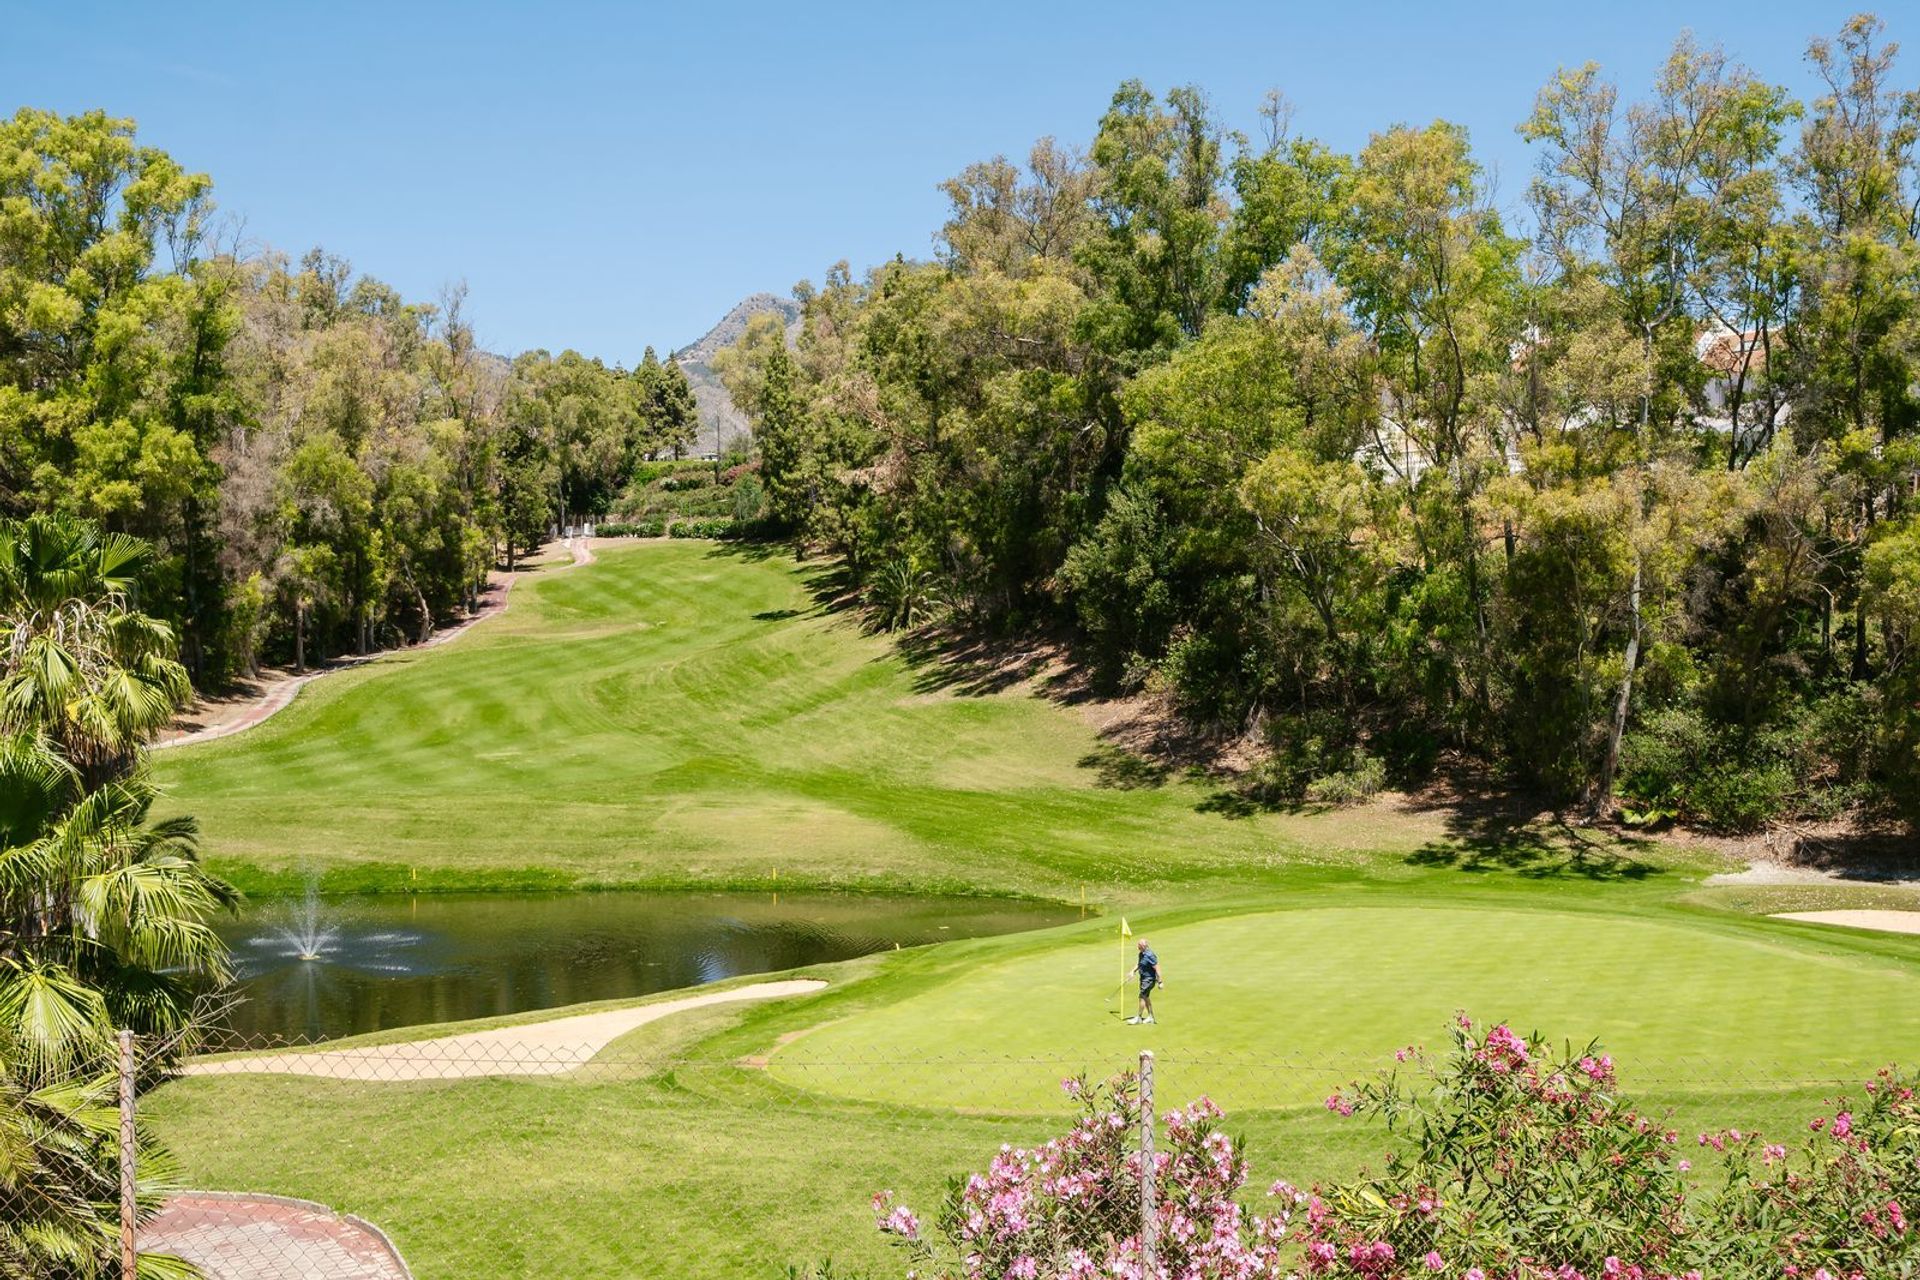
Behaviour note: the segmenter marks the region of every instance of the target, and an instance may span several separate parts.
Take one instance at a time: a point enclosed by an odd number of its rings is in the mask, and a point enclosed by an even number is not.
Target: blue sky
[[[125,4],[0,2],[0,107],[101,108],[138,119],[142,138],[213,177],[222,210],[243,220],[248,238],[296,253],[318,243],[419,299],[464,278],[482,341],[497,350],[571,347],[625,363],[694,340],[741,295],[818,277],[829,264],[928,254],[944,208],[936,184],[971,161],[1002,152],[1018,158],[1042,134],[1084,144],[1120,80],[1201,84],[1230,126],[1252,130],[1264,91],[1278,87],[1296,104],[1296,129],[1352,150],[1385,125],[1447,117],[1469,126],[1480,156],[1499,172],[1502,203],[1517,210],[1534,161],[1513,130],[1554,68],[1596,59],[1637,90],[1683,28],[1805,95],[1812,87],[1801,55],[1809,35],[1832,32],[1859,4],[1613,0],[1562,7],[1549,3],[1059,3],[837,4],[829,3],[523,4]],[[1920,14],[1883,4],[1891,38],[1913,44],[1900,80],[1920,80]]]

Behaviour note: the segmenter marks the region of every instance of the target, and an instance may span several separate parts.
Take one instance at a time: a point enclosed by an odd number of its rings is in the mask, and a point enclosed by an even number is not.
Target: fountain
[[[303,898],[297,903],[289,904],[286,914],[286,924],[276,932],[291,947],[290,956],[302,962],[318,962],[333,950],[338,938],[338,932],[329,915],[324,914],[316,879],[310,878]]]

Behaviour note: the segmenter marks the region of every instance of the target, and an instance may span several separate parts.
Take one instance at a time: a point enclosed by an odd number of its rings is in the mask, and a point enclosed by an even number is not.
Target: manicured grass
[[[291,887],[311,866],[332,886],[368,889],[651,884],[830,885],[1038,894],[1122,912],[1156,943],[1170,978],[1157,1028],[1125,1028],[1106,1012],[1123,963],[1113,916],[1033,934],[952,943],[812,969],[831,989],[789,1002],[703,1011],[644,1027],[572,1077],[364,1085],[289,1077],[185,1078],[160,1087],[144,1108],[199,1185],[305,1195],[370,1217],[391,1231],[423,1280],[473,1276],[769,1276],[824,1258],[887,1274],[865,1201],[886,1186],[930,1209],[948,1174],[979,1167],[1002,1141],[1037,1141],[1059,1126],[1061,1075],[1114,1072],[1154,1048],[1166,1106],[1211,1091],[1252,1145],[1256,1180],[1343,1175],[1382,1152],[1378,1131],[1330,1115],[1316,1100],[1409,1042],[1439,1043],[1456,1008],[1563,1037],[1603,1037],[1632,1088],[1686,1131],[1729,1123],[1783,1135],[1798,1129],[1825,1091],[1920,1043],[1920,940],[1766,920],[1789,894],[1699,885],[1710,860],[1568,832],[1385,807],[1322,814],[1250,813],[1209,783],[1130,767],[1076,710],[936,664],[917,665],[818,604],[808,568],[739,549],[659,542],[607,552],[599,565],[529,576],[508,614],[449,647],[328,678],[259,730],[159,759],[180,807],[200,815],[216,865],[257,889]]]
[[[1816,1069],[1822,1079],[1863,1078],[1902,1047],[1920,1043],[1920,973],[1910,961],[1799,947],[1772,924],[1742,929],[1704,928],[1696,921],[1504,905],[1438,904],[1317,905],[1209,919],[1154,931],[1170,986],[1157,995],[1159,1026],[1123,1025],[1109,1010],[1133,1011],[1131,987],[1111,995],[1129,947],[1113,936],[977,964],[952,979],[854,1018],[830,1023],[785,1047],[772,1059],[775,1073],[827,1092],[869,1098],[976,1105],[984,1101],[963,1070],[948,1077],[858,1066],[864,1062],[1046,1058],[1068,1044],[1096,1059],[1119,1060],[1142,1045],[1185,1061],[1194,1075],[1231,1075],[1243,1063],[1292,1064],[1298,1071],[1270,1073],[1257,1090],[1236,1082],[1242,1105],[1290,1105],[1324,1098],[1327,1080],[1377,1066],[1399,1046],[1436,1040],[1458,1010],[1496,1016],[1527,1030],[1599,1038],[1644,1078],[1671,1079],[1677,1066],[1719,1086],[1744,1078],[1760,1083],[1792,1080]],[[1017,1097],[999,1096],[999,1105],[1044,1105],[1053,1099],[1045,1080]]]
[[[1061,1125],[1060,1077],[1127,1067],[1146,1044],[1155,1048],[1163,1106],[1207,1092],[1223,1103],[1254,1156],[1256,1180],[1340,1177],[1379,1157],[1384,1139],[1370,1123],[1333,1117],[1316,1101],[1355,1075],[1390,1064],[1394,1045],[1442,1041],[1454,1006],[1568,1035],[1605,1031],[1632,1091],[1687,1134],[1728,1124],[1790,1138],[1832,1089],[1913,1043],[1914,946],[1856,948],[1852,935],[1665,908],[1636,899],[1615,912],[1601,890],[1548,895],[1537,889],[1463,891],[1456,907],[1433,906],[1440,884],[1312,890],[1297,910],[1143,915],[1174,979],[1160,1027],[1124,1028],[1103,1012],[1119,953],[1111,921],[888,954],[805,971],[831,980],[830,991],[792,1001],[709,1009],[642,1028],[572,1077],[367,1085],[275,1076],[179,1079],[148,1097],[145,1111],[200,1184],[297,1193],[369,1216],[393,1232],[423,1280],[473,1275],[768,1276],[823,1258],[889,1275],[865,1202],[874,1190],[892,1187],[923,1208],[935,1205],[947,1175],[980,1166],[1001,1143],[1043,1140]]]
[[[538,570],[516,585],[509,612],[444,649],[401,655],[317,682],[276,718],[239,736],[160,754],[154,768],[179,808],[198,816],[213,865],[253,891],[284,891],[317,870],[330,891],[709,885],[810,885],[1030,894],[1110,903],[1229,892],[1293,880],[1304,866],[1331,871],[1416,855],[1478,866],[1472,833],[1455,840],[1438,817],[1383,810],[1355,814],[1238,814],[1214,783],[1126,771],[1079,711],[1016,692],[980,696],[965,669],[904,661],[891,642],[818,605],[819,572],[780,556],[706,543],[657,542],[604,549],[593,566]],[[1512,841],[1500,856],[1559,857]]]

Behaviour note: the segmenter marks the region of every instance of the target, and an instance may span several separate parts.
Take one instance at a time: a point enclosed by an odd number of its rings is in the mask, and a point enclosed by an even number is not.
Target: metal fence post
[[[1154,1057],[1151,1050],[1141,1050],[1139,1062],[1140,1145],[1141,1164],[1140,1183],[1140,1233],[1142,1266],[1146,1276],[1151,1277],[1158,1272],[1157,1233],[1156,1174],[1154,1156]]]
[[[133,1032],[123,1029],[119,1034],[119,1139],[121,1280],[135,1280],[137,1264],[136,1237],[137,1202],[136,1196],[135,1058]]]

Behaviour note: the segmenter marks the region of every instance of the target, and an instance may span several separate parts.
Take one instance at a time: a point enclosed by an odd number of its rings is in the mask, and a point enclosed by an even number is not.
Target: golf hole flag
[[[1126,919],[1122,917],[1119,928],[1119,934],[1122,952],[1123,972],[1122,984],[1124,985],[1126,978],[1131,975],[1132,968],[1125,950],[1126,940],[1132,936],[1132,931]]]

